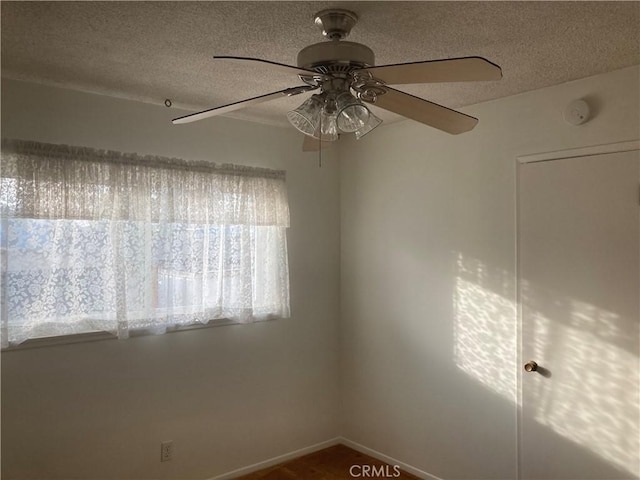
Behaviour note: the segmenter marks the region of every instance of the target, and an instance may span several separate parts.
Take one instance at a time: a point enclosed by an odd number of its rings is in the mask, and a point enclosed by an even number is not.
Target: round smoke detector
[[[583,100],[575,100],[567,105],[564,111],[564,118],[566,122],[572,125],[580,125],[588,121],[590,116],[590,109],[588,104]]]

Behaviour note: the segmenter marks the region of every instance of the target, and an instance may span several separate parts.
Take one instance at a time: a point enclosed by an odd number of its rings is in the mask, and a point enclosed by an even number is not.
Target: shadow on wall
[[[511,401],[521,398],[523,417],[521,435],[558,444],[558,456],[567,450],[544,430],[549,430],[584,449],[584,453],[577,458],[591,465],[593,455],[610,465],[611,478],[630,478],[639,474],[640,429],[638,322],[582,301],[561,296],[557,292],[525,282],[521,285],[522,301],[529,310],[521,330],[523,351],[550,366],[549,374],[524,377],[522,396],[517,396],[517,369],[505,368],[511,364],[518,347],[513,321],[517,309],[512,299],[514,288],[507,272],[489,267],[482,262],[458,253],[456,257],[457,276],[454,292],[454,357],[458,368],[488,388]]]

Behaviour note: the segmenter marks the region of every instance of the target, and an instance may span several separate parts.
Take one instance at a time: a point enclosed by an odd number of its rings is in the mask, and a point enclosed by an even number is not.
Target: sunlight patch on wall
[[[638,347],[638,323],[578,300],[555,301],[548,316],[527,306],[523,312],[529,320],[523,324],[523,341],[532,358],[540,359],[540,364],[549,368],[551,379],[538,375],[527,377],[524,385],[525,413],[562,436],[590,450],[608,462],[636,476],[640,474],[640,391]]]
[[[454,351],[456,365],[463,371],[497,393],[515,402],[516,398],[516,381],[517,375],[515,370],[516,346],[515,313],[514,303],[506,298],[511,289],[508,275],[503,271],[491,269],[478,260],[466,258],[461,254],[457,256],[457,274],[454,295],[454,313],[455,317],[454,336]]]
[[[523,415],[531,421],[548,428],[552,432],[594,454],[611,465],[636,476],[640,475],[640,385],[638,348],[640,329],[637,319],[628,318],[581,301],[523,282],[523,317],[527,320],[522,324],[523,361],[536,360],[547,374],[524,374],[522,385]],[[516,364],[518,343],[515,304],[510,299],[512,288],[508,274],[477,260],[458,254],[454,298],[454,352],[456,365],[468,375],[493,391],[516,403],[517,381],[522,366]],[[554,442],[554,435],[540,437],[543,441]]]

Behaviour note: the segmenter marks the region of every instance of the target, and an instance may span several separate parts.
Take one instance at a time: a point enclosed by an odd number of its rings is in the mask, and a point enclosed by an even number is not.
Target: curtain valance
[[[284,171],[242,166],[189,161],[172,158],[124,153],[90,148],[3,139],[0,169],[0,195],[5,216],[42,219],[122,220],[142,220],[155,222],[200,223],[227,225],[289,226],[289,214]]]

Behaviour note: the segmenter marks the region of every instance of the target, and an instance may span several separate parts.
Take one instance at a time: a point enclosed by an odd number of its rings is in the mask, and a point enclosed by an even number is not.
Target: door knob
[[[525,371],[530,372],[538,371],[537,370],[538,368],[538,364],[534,361],[528,361],[524,366]]]

